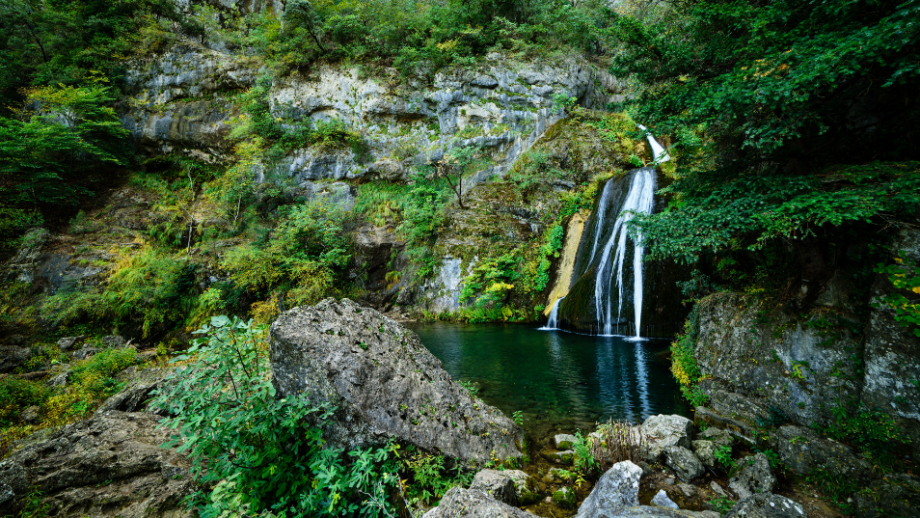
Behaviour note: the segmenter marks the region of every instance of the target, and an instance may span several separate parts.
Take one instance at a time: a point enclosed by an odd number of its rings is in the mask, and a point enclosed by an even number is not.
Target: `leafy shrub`
[[[51,392],[44,384],[10,377],[0,378],[0,428],[6,428],[17,420],[22,410],[31,406],[38,406],[43,404]]]
[[[395,446],[349,452],[326,445],[320,430],[306,424],[326,419],[336,409],[325,403],[312,404],[304,397],[277,398],[272,382],[267,352],[266,329],[237,319],[213,317],[211,323],[195,332],[205,337],[194,340],[191,348],[173,361],[182,364],[170,378],[167,388],[158,393],[152,405],[174,416],[164,420],[163,425],[179,433],[166,445],[187,453],[193,462],[192,472],[198,481],[211,489],[201,491],[193,501],[201,517],[212,517],[238,513],[259,514],[266,511],[291,517],[356,515],[369,516],[393,515],[388,493],[398,485],[398,464],[394,459]]]
[[[132,346],[119,349],[107,349],[100,351],[88,359],[74,362],[66,390],[49,398],[43,405],[43,410],[49,423],[62,424],[72,419],[85,417],[99,404],[123,388],[123,384],[117,381],[114,376],[121,371],[135,363],[137,351]]]
[[[697,385],[703,377],[695,358],[695,350],[699,332],[698,311],[698,306],[694,306],[685,323],[685,329],[683,334],[679,335],[671,345],[671,371],[675,378],[679,382],[682,394],[695,406],[705,405],[708,401],[708,397]]]
[[[572,444],[572,448],[575,453],[573,466],[576,471],[586,475],[595,472],[600,468],[600,464],[594,456],[592,451],[591,444],[584,438],[580,432],[576,432],[574,436],[575,440]]]

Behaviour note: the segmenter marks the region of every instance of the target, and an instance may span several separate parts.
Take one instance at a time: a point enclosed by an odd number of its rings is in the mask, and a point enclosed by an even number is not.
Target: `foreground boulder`
[[[639,505],[638,497],[639,485],[642,474],[642,469],[628,460],[616,464],[601,477],[588,497],[579,507],[577,518],[599,518],[612,516],[627,507]]]
[[[692,435],[692,421],[682,416],[676,415],[656,415],[648,418],[641,426],[641,432],[648,441],[647,459],[651,461],[657,460],[668,447],[675,446],[690,448]]]
[[[194,491],[187,459],[171,450],[162,449],[160,445],[169,439],[169,431],[157,429],[159,418],[151,414],[111,411],[64,427],[42,440],[34,441],[0,462],[0,515],[15,513],[17,501],[34,490],[42,491],[49,516],[66,517],[99,516],[118,516],[124,518],[192,517],[183,500]]]
[[[536,518],[535,515],[499,501],[492,498],[482,491],[477,489],[465,489],[454,487],[447,491],[437,507],[426,513],[422,518]]]
[[[500,411],[477,400],[455,382],[414,333],[372,309],[364,308],[349,300],[326,299],[313,307],[299,307],[283,313],[272,326],[270,356],[275,387],[282,397],[303,395],[311,402],[327,401],[338,408],[333,417],[321,424],[330,443],[347,448],[387,443],[391,438],[463,460],[487,461],[494,456],[504,459],[521,457],[519,446],[523,439],[523,431]]]

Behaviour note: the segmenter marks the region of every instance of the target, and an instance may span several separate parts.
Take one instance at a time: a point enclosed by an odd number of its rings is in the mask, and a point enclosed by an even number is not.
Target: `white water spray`
[[[538,329],[542,330],[558,330],[558,314],[559,306],[561,302],[565,297],[559,297],[554,304],[549,315],[547,323],[544,327]]]
[[[613,323],[620,323],[623,298],[625,289],[623,275],[628,233],[625,224],[633,219],[636,213],[649,214],[653,207],[656,184],[655,170],[652,166],[636,170],[633,174],[625,200],[622,205],[609,238],[603,248],[596,271],[595,284],[595,314],[597,318],[599,335],[613,335]],[[633,300],[636,337],[641,334],[641,325],[643,294],[643,271],[642,258],[645,251],[640,234],[638,241],[634,241],[633,260]],[[615,320],[612,313],[611,281],[615,270],[615,280],[618,293],[618,310]],[[608,197],[608,193],[613,187],[613,183],[608,181],[602,196],[602,203]],[[600,233],[596,233],[593,250],[598,250]]]

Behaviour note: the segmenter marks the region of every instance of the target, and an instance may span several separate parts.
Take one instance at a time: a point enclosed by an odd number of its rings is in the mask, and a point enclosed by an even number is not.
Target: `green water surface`
[[[631,342],[622,338],[587,336],[555,331],[541,331],[525,325],[502,325],[420,324],[411,326],[425,345],[441,362],[454,379],[474,382],[479,388],[478,396],[510,416],[514,411],[523,411],[527,432],[548,434],[563,431],[592,431],[596,423],[618,418],[639,423],[648,416],[663,413],[689,416],[689,409],[680,396],[679,388],[670,373],[667,358],[668,342],[656,341]]]

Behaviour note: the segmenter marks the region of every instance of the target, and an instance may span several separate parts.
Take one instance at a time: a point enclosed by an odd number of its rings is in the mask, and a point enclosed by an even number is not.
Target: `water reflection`
[[[524,412],[525,426],[573,430],[591,428],[594,423],[612,418],[638,422],[650,415],[661,413],[677,413],[686,415],[688,410],[680,399],[678,387],[671,377],[666,360],[660,352],[666,349],[667,343],[653,341],[629,342],[619,337],[596,337],[557,332],[541,332],[526,326],[510,325],[477,325],[419,324],[412,327],[454,378],[473,381],[480,386],[480,397],[508,414],[520,410]]]

